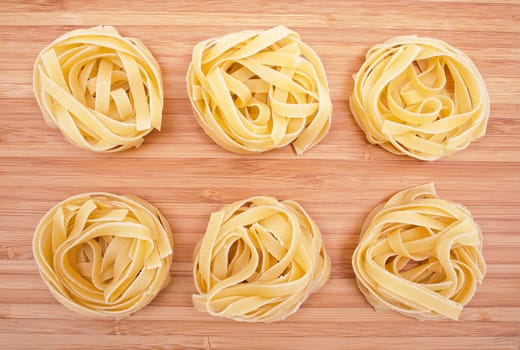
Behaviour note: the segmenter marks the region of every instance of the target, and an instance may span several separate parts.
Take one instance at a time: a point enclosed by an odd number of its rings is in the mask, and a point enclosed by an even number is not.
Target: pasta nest
[[[106,193],[86,193],[71,197],[56,205],[46,213],[36,228],[33,241],[33,251],[40,274],[48,287],[57,300],[72,311],[88,315],[121,318],[139,310],[151,302],[154,298],[170,281],[170,269],[173,251],[173,243],[168,222],[151,204],[135,196],[122,196]]]
[[[358,285],[368,302],[376,309],[390,309],[418,319],[429,319],[446,317],[457,320],[463,308],[472,298],[486,271],[485,262],[482,255],[482,237],[481,232],[468,210],[459,204],[440,199],[432,183],[404,190],[396,194],[386,203],[374,208],[364,223],[358,246],[353,253],[352,262]]]
[[[154,129],[160,130],[161,126],[163,106],[163,90],[160,67],[149,51],[139,39],[122,37],[113,26],[99,26],[94,28],[73,30],[60,37],[41,51],[35,62],[33,80],[34,93],[48,125],[59,129],[70,142],[82,148],[97,152],[115,152],[138,146],[143,142],[143,138]]]
[[[285,27],[279,26],[265,31],[244,31],[200,42],[195,46],[187,75],[187,84],[189,96],[198,122],[213,141],[228,151],[239,153],[260,153],[291,144],[297,154],[301,154],[318,143],[327,134],[331,121],[332,107],[325,70],[317,54],[308,46],[301,41],[299,35]]]
[[[193,302],[196,309],[213,315],[248,322],[270,322],[282,320],[296,311],[309,295],[323,286],[330,275],[330,260],[325,251],[319,229],[315,223],[298,203],[288,200],[280,202],[271,197],[254,197],[225,206],[211,215],[205,235],[196,247],[194,255],[194,279],[198,294],[193,295]]]
[[[440,40],[413,36],[399,36],[372,47],[366,54],[366,59],[358,73],[354,75],[354,91],[350,99],[350,107],[357,124],[361,127],[370,143],[379,145],[392,153],[432,161],[466,148],[470,143],[485,134],[490,108],[489,96],[483,80],[478,70],[469,57],[459,50]]]

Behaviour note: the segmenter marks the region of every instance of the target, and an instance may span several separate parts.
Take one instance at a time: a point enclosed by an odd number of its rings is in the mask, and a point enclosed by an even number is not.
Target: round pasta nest
[[[423,160],[435,160],[466,148],[472,142],[485,134],[490,108],[489,96],[482,77],[470,58],[461,51],[440,40],[413,36],[399,36],[372,47],[366,54],[366,59],[358,73],[354,75],[354,91],[350,99],[350,107],[355,120],[364,132],[369,142],[378,145],[395,154],[406,155]]]
[[[41,51],[35,62],[33,76],[34,93],[48,125],[59,129],[70,142],[84,149],[97,152],[115,152],[138,146],[143,142],[143,138],[154,129],[160,130],[161,126],[163,105],[163,90],[160,67],[149,51],[139,39],[122,37],[113,26],[99,26],[88,29],[77,29],[63,35]]]
[[[482,233],[468,210],[459,204],[440,199],[435,192],[434,184],[430,183],[405,190],[396,194],[386,203],[374,208],[364,223],[358,246],[353,253],[352,262],[358,285],[368,302],[376,309],[390,309],[405,315],[419,319],[448,318],[457,320],[463,308],[471,299],[485,275],[486,267],[482,252]]]
[[[239,153],[260,153],[291,144],[297,154],[301,154],[321,141],[327,133],[331,122],[332,107],[325,70],[317,54],[308,46],[301,41],[299,35],[285,27],[279,26],[265,31],[243,31],[200,42],[195,46],[187,75],[187,84],[189,96],[198,122],[213,141],[228,151]]]
[[[57,300],[71,310],[82,314],[107,317],[122,318],[141,309],[153,300],[158,293],[170,282],[170,269],[173,251],[173,243],[168,223],[158,210],[149,203],[135,196],[122,196],[106,193],[86,193],[71,197],[59,203],[46,213],[36,228],[33,240],[33,252],[41,277]]]
[[[270,322],[282,320],[298,310],[299,306],[314,292],[324,285],[330,274],[330,260],[325,251],[319,229],[315,223],[298,203],[288,200],[280,202],[271,197],[254,197],[225,206],[211,215],[205,235],[196,247],[194,255],[194,279],[198,294],[192,296],[195,309],[217,316],[248,322]]]

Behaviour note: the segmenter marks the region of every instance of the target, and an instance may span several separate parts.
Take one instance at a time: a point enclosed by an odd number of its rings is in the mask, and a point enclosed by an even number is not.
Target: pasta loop
[[[57,300],[71,310],[82,314],[106,317],[122,318],[143,308],[170,282],[170,272],[173,250],[173,244],[170,228],[166,219],[149,203],[135,196],[122,196],[106,193],[87,193],[77,195],[59,203],[46,213],[36,228],[33,240],[33,252],[41,277]]]
[[[405,190],[396,194],[386,203],[375,208],[367,218],[363,226],[358,246],[354,251],[352,262],[358,285],[368,302],[376,309],[390,309],[407,316],[419,319],[429,319],[446,317],[454,320],[458,319],[463,307],[470,301],[486,272],[486,267],[482,252],[482,236],[479,227],[473,220],[469,211],[461,205],[441,199],[436,194],[434,185],[430,183]]]
[[[327,133],[331,122],[332,107],[325,70],[317,54],[308,46],[301,41],[299,35],[285,27],[280,26],[264,31],[244,31],[200,42],[195,46],[187,75],[188,92],[198,122],[211,139],[226,150],[237,153],[260,153],[291,144],[297,154],[301,154],[321,141]]]
[[[330,274],[330,260],[325,251],[319,229],[315,223],[298,203],[288,200],[280,202],[271,197],[254,197],[225,206],[211,215],[205,235],[196,247],[194,255],[194,279],[198,294],[192,296],[195,309],[217,316],[248,322],[270,322],[282,320],[298,310],[300,306],[310,295],[324,285]]]
[[[60,37],[40,52],[35,62],[33,76],[34,93],[48,125],[59,129],[70,142],[84,149],[97,152],[115,152],[138,146],[143,142],[143,138],[154,129],[160,130],[161,126],[163,106],[163,90],[160,68],[149,50],[138,39],[122,37],[113,26],[99,26],[94,28],[74,30]]]
[[[350,107],[357,124],[361,127],[370,143],[379,145],[392,153],[432,161],[464,149],[472,142],[485,134],[490,108],[489,96],[483,80],[478,70],[469,57],[459,50],[440,40],[413,36],[399,36],[372,47],[366,55],[366,59],[358,73],[354,75],[354,92],[350,99]]]

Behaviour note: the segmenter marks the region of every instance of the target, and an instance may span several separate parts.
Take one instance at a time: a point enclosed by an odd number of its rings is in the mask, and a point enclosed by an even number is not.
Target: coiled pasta
[[[173,243],[168,222],[151,204],[135,196],[122,196],[106,193],[86,193],[71,197],[59,203],[46,213],[36,228],[33,240],[33,252],[41,276],[52,293],[61,304],[78,313],[97,316],[121,318],[139,310],[151,302],[154,298],[170,281],[170,269],[173,251]]]
[[[285,27],[280,26],[264,31],[243,31],[203,41],[195,46],[187,75],[188,92],[198,122],[211,139],[226,150],[238,153],[259,153],[292,144],[296,153],[301,154],[324,138],[330,126],[332,109],[327,80],[324,68],[317,54],[308,46],[301,41],[299,35]]]
[[[445,317],[457,320],[463,308],[471,299],[485,275],[486,267],[482,252],[482,237],[481,232],[468,210],[461,205],[439,198],[435,191],[434,184],[430,183],[405,190],[396,194],[386,203],[374,208],[364,223],[358,246],[353,253],[352,262],[358,285],[368,302],[376,309],[390,309],[418,319],[428,319]]]
[[[59,129],[70,142],[82,148],[97,152],[115,152],[138,146],[143,142],[143,138],[154,129],[160,130],[161,126],[163,105],[163,88],[160,68],[152,55],[142,42],[134,38],[124,38],[112,26],[99,26],[88,29],[77,29],[63,35],[41,51],[34,65],[33,85],[36,98],[48,125]]]
[[[484,136],[489,115],[490,104],[487,90],[479,71],[467,55],[440,40],[413,36],[399,36],[372,47],[366,54],[366,59],[358,73],[354,75],[354,90],[350,100],[351,111],[356,121],[364,132],[369,142],[378,145],[395,154],[406,155],[423,160],[435,160],[466,148],[470,142]]]
[[[282,320],[296,311],[309,295],[323,286],[330,275],[330,260],[325,251],[319,229],[315,223],[298,203],[288,200],[280,202],[271,197],[254,197],[233,203],[212,214],[204,236],[195,249],[194,258],[194,279],[198,294],[192,296],[195,309],[217,316],[248,322],[270,322]]]

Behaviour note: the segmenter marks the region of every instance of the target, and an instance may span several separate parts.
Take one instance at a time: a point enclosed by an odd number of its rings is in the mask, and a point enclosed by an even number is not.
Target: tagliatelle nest
[[[293,201],[279,201],[271,197],[254,197],[233,203],[212,214],[204,236],[196,248],[194,255],[194,279],[198,294],[192,296],[195,309],[217,316],[248,322],[272,322],[281,320],[294,313],[309,296],[324,285],[330,274],[330,260],[326,253],[319,228],[299,204]]]
[[[440,40],[413,36],[399,36],[372,47],[366,55],[366,59],[358,73],[354,75],[354,91],[350,99],[350,105],[354,118],[365,134],[369,142],[376,144],[395,154],[406,155],[423,160],[435,160],[466,148],[472,142],[485,134],[489,114],[490,104],[487,90],[480,73],[468,56]]]
[[[107,193],[85,193],[70,198],[59,203],[46,213],[36,228],[33,240],[33,253],[41,275],[44,281],[57,300],[69,309],[82,314],[106,317],[122,318],[143,308],[169,283],[173,249],[173,243],[168,223],[158,210],[149,203],[135,196],[120,196]]]
[[[376,309],[389,309],[417,319],[430,319],[446,317],[457,320],[463,308],[471,299],[485,275],[486,267],[482,252],[482,233],[468,210],[459,204],[440,199],[436,193],[432,183],[404,190],[396,194],[387,202],[375,208],[367,218],[363,226],[358,245],[353,254],[352,263],[359,287],[369,303]]]
[[[243,31],[200,42],[195,46],[187,75],[188,92],[197,120],[207,134],[219,145],[229,151],[239,153],[260,153],[292,144],[296,153],[301,154],[322,140],[330,128],[332,108],[326,76],[323,66],[318,56],[312,49],[301,41],[298,33],[281,26],[264,31]]]
[[[149,50],[138,39],[122,37],[115,28],[108,26],[100,26],[88,29],[77,29],[63,35],[41,51],[34,65],[33,86],[36,98],[48,125],[59,129],[70,142],[82,148],[97,152],[115,152],[138,146],[143,142],[143,138],[154,129],[160,130],[161,126],[163,106],[163,89],[160,68]]]

